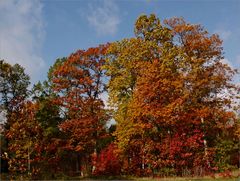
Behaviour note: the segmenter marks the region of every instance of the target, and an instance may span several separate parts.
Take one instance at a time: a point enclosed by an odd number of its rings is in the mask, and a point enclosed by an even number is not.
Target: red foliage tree
[[[116,145],[112,143],[102,150],[98,156],[97,155],[93,155],[93,160],[95,168],[93,174],[97,176],[103,176],[101,175],[108,176],[115,176],[120,175],[121,171],[121,164],[117,150],[118,150],[117,145]]]
[[[80,157],[81,166],[86,172],[86,174],[90,174],[92,169],[91,158],[91,154],[97,151],[101,137],[103,137],[105,132],[105,125],[108,117],[104,108],[104,103],[100,96],[104,91],[104,84],[102,67],[105,61],[105,56],[104,56],[108,46],[101,46],[94,48],[90,48],[86,51],[80,50],[73,54],[61,65],[57,67],[53,74],[53,78],[52,79],[55,92],[58,96],[56,100],[56,103],[61,106],[65,115],[65,121],[59,125],[60,128],[67,136],[65,149],[75,151]]]

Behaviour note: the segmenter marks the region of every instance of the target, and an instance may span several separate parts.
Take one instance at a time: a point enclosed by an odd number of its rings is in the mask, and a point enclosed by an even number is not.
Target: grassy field
[[[236,171],[231,172],[232,177],[230,178],[224,178],[218,174],[215,174],[215,178],[209,176],[203,177],[175,177],[157,178],[145,177],[141,178],[133,177],[119,177],[121,178],[115,177],[103,177],[89,178],[75,177],[71,177],[64,175],[58,175],[55,180],[63,181],[66,180],[72,180],[76,181],[79,180],[94,181],[98,180],[99,181],[109,180],[118,181],[240,181],[240,170],[236,170]],[[1,174],[0,172],[0,181],[9,180],[9,175]],[[47,179],[42,179],[45,180]]]
[[[79,178],[81,177],[75,178],[69,178],[58,179],[61,180],[86,180],[91,181],[98,180],[102,181],[106,180],[121,181],[240,181],[240,177],[238,176],[240,172],[240,171],[237,171],[233,174],[232,178],[225,178],[221,177],[218,175],[215,176],[215,178],[207,176],[205,177],[173,177],[159,178],[145,177],[141,178],[131,177],[125,177],[117,178],[113,177],[93,178]]]
[[[161,178],[157,179],[147,178],[137,178],[133,180],[146,181],[158,181],[156,180],[163,181],[214,181],[212,180],[221,181],[240,181],[240,178],[214,178],[216,179],[212,178]]]

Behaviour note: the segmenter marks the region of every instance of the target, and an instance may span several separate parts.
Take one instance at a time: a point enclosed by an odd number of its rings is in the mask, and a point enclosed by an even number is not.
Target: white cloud
[[[214,32],[219,35],[222,40],[227,41],[230,37],[232,34],[233,33],[229,30],[219,29]]]
[[[120,22],[119,11],[118,6],[111,0],[104,0],[102,6],[100,7],[94,6],[91,4],[89,4],[89,10],[88,8],[89,13],[87,13],[87,19],[89,23],[96,31],[99,35],[105,35],[110,34],[112,35],[116,33]]]
[[[29,74],[33,81],[39,80],[39,76],[41,72],[45,66],[45,62],[41,56],[41,49],[45,34],[44,30],[42,14],[42,6],[41,1],[33,0],[0,0],[0,59],[3,59],[12,64],[18,63],[26,69],[26,73]]]

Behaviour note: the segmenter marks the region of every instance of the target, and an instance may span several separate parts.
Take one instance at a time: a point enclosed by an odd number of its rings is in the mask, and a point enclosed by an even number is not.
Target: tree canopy
[[[200,176],[239,168],[239,158],[240,120],[238,112],[239,107],[236,103],[239,99],[240,87],[233,82],[233,78],[238,72],[223,62],[224,57],[222,41],[217,34],[210,34],[203,26],[189,23],[182,18],[177,17],[162,21],[153,14],[139,16],[134,27],[135,37],[128,38],[82,50],[78,50],[67,57],[57,59],[49,71],[46,81],[35,84],[29,92],[28,88],[30,79],[19,64],[11,65],[1,59],[0,64],[0,108],[7,111],[7,123],[2,136],[6,140],[1,146],[1,160],[5,160],[5,166],[12,176],[11,179],[25,178],[32,179],[55,179],[60,173],[72,176],[110,176],[123,175],[146,176],[188,176],[193,175]],[[105,105],[104,93],[108,95],[109,106]],[[113,119],[117,124],[108,126]]]

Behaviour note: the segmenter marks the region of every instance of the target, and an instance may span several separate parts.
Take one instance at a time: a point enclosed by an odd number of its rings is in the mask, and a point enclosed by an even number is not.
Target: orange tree
[[[38,108],[36,104],[31,103],[33,102],[23,102],[19,107],[20,111],[13,112],[9,115],[9,119],[13,122],[10,128],[6,133],[6,136],[9,142],[8,150],[9,152],[9,170],[12,176],[17,176],[13,179],[18,179],[18,176],[22,176],[26,178],[31,178],[35,175],[39,173],[39,162],[41,161],[42,157],[41,158],[42,146],[41,141],[43,137],[41,125],[38,122],[35,117],[36,112]]]
[[[62,109],[64,120],[59,126],[60,130],[66,134],[66,142],[64,149],[73,151],[76,156],[76,170],[88,175],[93,171],[92,160],[92,154],[98,152],[101,140],[105,135],[105,125],[108,117],[104,108],[104,103],[100,96],[104,90],[104,85],[102,65],[105,63],[105,54],[107,47],[103,45],[95,48],[89,48],[87,51],[79,50],[71,55],[60,65],[56,67],[52,74],[53,89],[57,95],[55,101]]]
[[[181,18],[173,18],[162,23],[155,15],[146,16],[142,15],[136,20],[135,29],[136,38],[127,39],[111,44],[108,53],[108,59],[105,67],[107,71],[107,75],[110,76],[109,89],[110,101],[115,108],[115,112],[114,117],[117,122],[117,129],[115,133],[118,145],[126,160],[126,170],[131,171],[135,174],[146,174],[156,172],[161,172],[163,168],[172,174],[203,174],[205,170],[216,169],[214,159],[214,153],[216,150],[217,138],[221,136],[222,131],[228,132],[236,126],[236,115],[231,111],[234,95],[232,91],[240,90],[231,81],[236,71],[230,68],[227,64],[223,64],[222,42],[217,35],[210,35],[201,25],[194,25],[187,23]],[[227,91],[230,96],[223,96],[223,91]],[[225,126],[231,122],[230,127]]]

